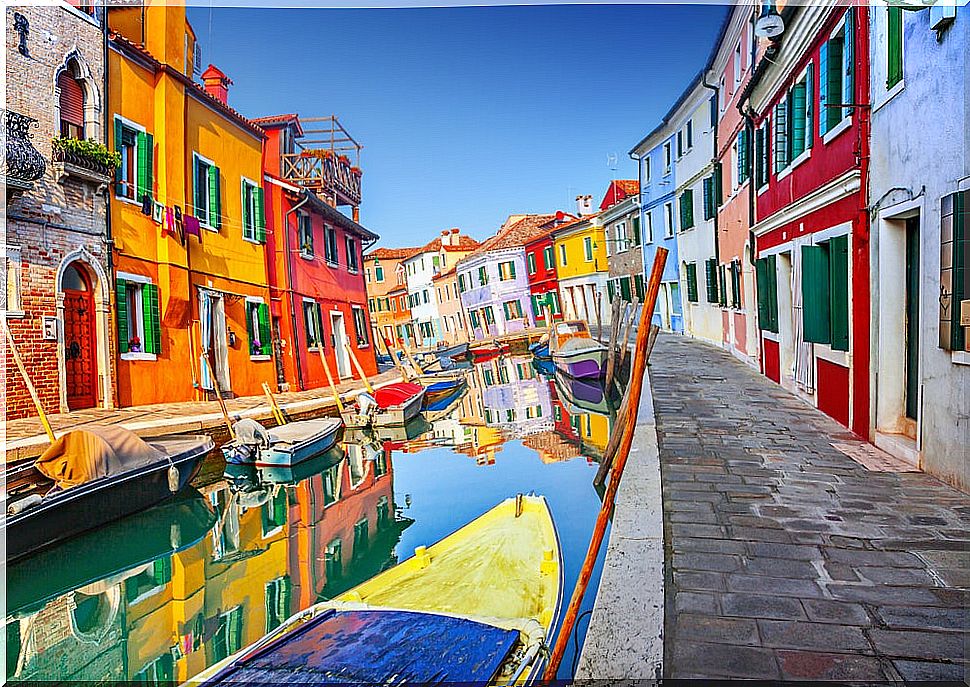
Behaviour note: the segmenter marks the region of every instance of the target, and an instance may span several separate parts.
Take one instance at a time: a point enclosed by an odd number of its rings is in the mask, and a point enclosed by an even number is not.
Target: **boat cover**
[[[211,684],[222,683],[279,684],[292,683],[386,685],[470,684],[487,684],[496,674],[515,644],[519,633],[465,618],[411,611],[371,609],[341,611],[329,610],[271,644],[251,658],[215,677]]]
[[[35,467],[43,474],[54,481],[59,488],[66,489],[105,477],[118,475],[155,464],[166,459],[166,454],[145,442],[135,434],[123,428],[114,426],[92,426],[71,431],[57,439],[35,463]]]
[[[389,385],[376,390],[374,396],[377,403],[381,409],[385,409],[400,405],[406,402],[423,391],[424,387],[418,384],[402,382]]]
[[[441,393],[453,390],[461,384],[463,380],[457,379],[453,379],[431,383],[427,388],[427,394]]]
[[[268,432],[271,444],[281,443],[296,444],[310,439],[319,435],[328,435],[339,430],[342,424],[340,420],[329,418],[298,421],[285,424],[270,428]]]

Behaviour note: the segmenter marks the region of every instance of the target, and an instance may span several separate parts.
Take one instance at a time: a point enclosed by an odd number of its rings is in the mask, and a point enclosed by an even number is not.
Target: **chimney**
[[[218,100],[223,104],[227,104],[228,91],[229,87],[233,82],[226,75],[213,65],[211,63],[206,70],[202,73],[201,77],[203,81],[205,92]]]
[[[577,212],[580,217],[592,214],[592,195],[581,195],[576,197],[577,208]]]
[[[451,239],[449,230],[442,230],[441,235],[440,241],[442,246],[451,246]]]

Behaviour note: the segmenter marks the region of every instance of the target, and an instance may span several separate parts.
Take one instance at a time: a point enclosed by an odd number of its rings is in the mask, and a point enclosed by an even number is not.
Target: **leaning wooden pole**
[[[612,389],[613,384],[618,364],[617,359],[619,355],[618,348],[618,344],[622,343],[620,340],[621,331],[629,306],[622,303],[621,299],[618,295],[615,300],[614,315],[609,347],[606,380],[606,390]]]
[[[348,342],[344,341],[345,348],[349,354],[352,362],[363,382],[365,387],[372,396],[375,392],[362,367],[353,349]]]
[[[12,355],[23,379],[36,409],[42,425],[51,443],[55,442],[55,435],[44,410],[38,394],[28,374],[25,366],[20,356],[9,328],[4,321],[3,327],[6,339]]]
[[[550,682],[555,679],[573,630],[605,533],[606,528],[612,513],[617,490],[629,455],[637,422],[637,410],[639,406],[646,367],[646,352],[649,330],[649,321],[643,322],[644,315],[649,318],[652,314],[660,287],[668,250],[658,246],[648,284],[644,308],[641,313],[641,323],[638,329],[633,367],[630,382],[629,413],[624,426],[624,431],[615,466],[612,472],[595,525],[593,535],[566,613],[543,677],[543,681]]]
[[[230,416],[219,385],[219,381],[214,369],[211,359],[212,353],[211,349],[204,351],[202,358],[206,365],[210,377],[212,381],[214,390],[226,425],[231,439],[235,440],[235,435]]]
[[[316,347],[331,391],[339,413],[344,413],[344,406],[336,385],[335,381],[326,359],[322,342]]]
[[[270,406],[272,416],[278,425],[286,424],[286,420],[267,382],[262,382],[261,386],[265,396]]]
[[[628,351],[628,342],[630,333],[630,329],[637,316],[637,310],[639,303],[638,299],[634,298],[632,305],[630,314],[623,331],[617,366],[617,370],[622,370]],[[641,321],[642,319],[642,309],[641,311]]]

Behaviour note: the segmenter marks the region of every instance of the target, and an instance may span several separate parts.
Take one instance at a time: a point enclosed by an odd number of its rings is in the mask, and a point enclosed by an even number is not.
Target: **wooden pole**
[[[619,352],[618,347],[622,347],[623,344],[621,336],[623,325],[626,320],[630,308],[630,304],[623,304],[619,295],[616,300],[619,305],[616,321],[613,327],[612,338],[610,346],[607,369],[606,384],[606,389],[611,389],[614,381],[618,365]]]
[[[626,421],[629,411],[629,385],[623,398],[615,419],[607,444],[603,452],[603,456],[592,484],[597,487],[601,486],[609,473],[623,434]]]
[[[344,345],[350,356],[353,364],[359,375],[360,375],[366,389],[372,395],[375,393],[373,388],[368,379],[355,353],[349,343],[345,341]]]
[[[601,291],[594,286],[594,303],[597,327],[597,340],[602,341],[602,317],[601,313],[602,295]]]
[[[344,411],[344,406],[334,380],[332,373],[326,360],[322,342],[317,347],[320,359],[333,397],[339,412],[342,414]]]
[[[23,379],[36,409],[42,425],[51,443],[55,442],[55,435],[44,410],[38,394],[28,374],[25,366],[20,356],[11,333],[5,321],[3,325],[6,339],[12,355]]]
[[[403,381],[408,381],[416,376],[410,373],[409,373],[403,363],[398,357],[395,350],[388,346],[393,363],[395,367],[400,373]]]
[[[655,324],[651,324],[648,342],[647,356],[649,360],[649,358],[652,353],[655,344],[660,331],[660,327]]]
[[[630,329],[637,316],[637,309],[639,305],[638,299],[634,297],[629,317],[623,332],[617,369],[621,370],[628,352],[628,344]],[[641,315],[642,318],[642,310]]]
[[[268,383],[263,382],[261,386],[266,397],[270,405],[271,412],[278,425],[286,424],[286,420],[271,391]]]
[[[218,379],[214,370],[214,367],[210,359],[212,353],[211,349],[206,351],[202,358],[205,363],[213,383],[214,390],[231,439],[235,440],[235,435],[227,408],[221,392]]]
[[[641,323],[638,329],[634,361],[634,370],[630,380],[629,401],[629,412],[624,425],[624,432],[617,456],[617,462],[612,472],[595,525],[593,535],[566,613],[543,677],[544,681],[550,682],[555,679],[566,648],[571,638],[580,607],[598,555],[613,508],[617,490],[628,458],[633,439],[642,389],[642,382],[646,367],[646,350],[649,328],[642,318],[651,317],[661,283],[662,274],[668,251],[658,246],[646,293],[646,306],[641,313]]]

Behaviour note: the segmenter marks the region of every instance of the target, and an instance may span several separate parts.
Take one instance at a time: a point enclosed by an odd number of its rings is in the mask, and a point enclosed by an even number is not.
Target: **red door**
[[[89,282],[79,271],[72,267],[78,278],[68,280],[80,289],[64,288],[64,334],[67,402],[69,409],[73,410],[93,407],[97,404],[97,365],[95,359],[95,336],[93,300]]]

